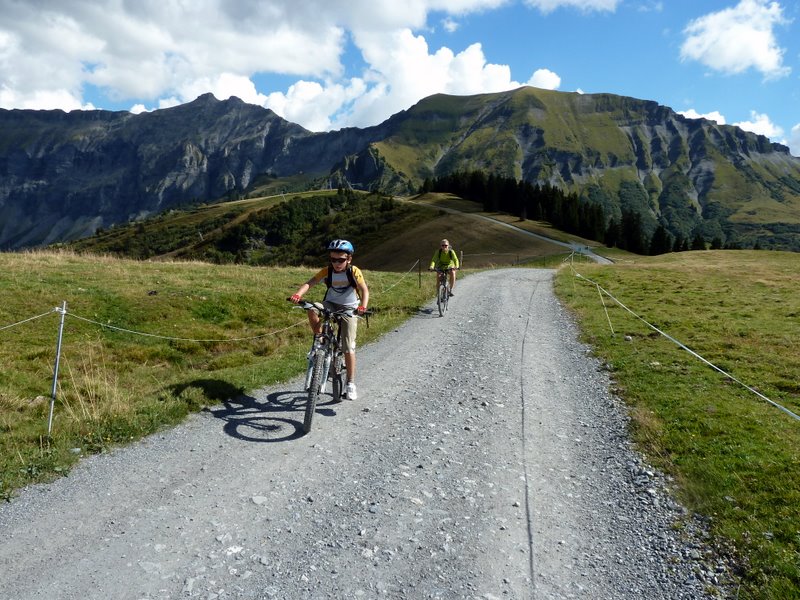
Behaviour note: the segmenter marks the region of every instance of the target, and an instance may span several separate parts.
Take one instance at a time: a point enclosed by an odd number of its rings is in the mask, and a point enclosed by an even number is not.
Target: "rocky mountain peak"
[[[233,97],[221,101],[209,92],[184,105],[135,115],[128,112],[0,110],[0,248],[18,248],[83,237],[102,227],[139,218],[181,204],[212,201],[245,193],[259,177],[288,178],[301,174],[308,181],[404,194],[416,191],[426,179],[455,171],[481,170],[531,182],[552,185],[580,194],[588,202],[600,202],[611,219],[623,209],[639,211],[653,228],[659,222],[686,236],[699,229],[708,236],[760,235],[800,248],[800,160],[764,137],[702,119],[688,119],[655,102],[607,94],[574,94],[525,87],[508,92],[461,97],[437,93],[375,126],[315,134],[267,109]]]

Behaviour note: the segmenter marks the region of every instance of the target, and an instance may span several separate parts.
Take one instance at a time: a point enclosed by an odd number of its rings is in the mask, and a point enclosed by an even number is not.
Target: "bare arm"
[[[358,284],[358,289],[361,302],[361,306],[362,306],[366,309],[369,303],[369,290],[365,282],[361,281]]]

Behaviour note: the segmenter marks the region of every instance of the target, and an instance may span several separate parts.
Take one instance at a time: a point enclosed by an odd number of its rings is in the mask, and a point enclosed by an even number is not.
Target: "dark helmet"
[[[354,247],[352,243],[346,240],[337,239],[330,242],[327,247],[327,251],[334,251],[345,252],[349,254],[354,254]]]

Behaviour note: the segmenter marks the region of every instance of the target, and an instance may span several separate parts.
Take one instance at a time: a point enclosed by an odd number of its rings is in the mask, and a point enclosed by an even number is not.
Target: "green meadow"
[[[800,407],[800,254],[752,251],[700,251],[664,255],[659,257],[622,259],[613,266],[582,264],[560,270],[555,284],[560,297],[576,313],[584,336],[607,366],[618,394],[629,404],[633,418],[633,437],[651,462],[674,477],[676,496],[691,510],[708,517],[716,540],[736,556],[741,565],[739,598],[786,599],[800,596],[800,421],[775,405],[799,415]],[[715,366],[716,370],[686,348]]]
[[[0,497],[9,497],[16,488],[65,474],[81,454],[96,453],[178,423],[191,412],[274,382],[287,380],[303,371],[310,335],[305,314],[285,299],[316,270],[305,268],[266,268],[186,262],[148,262],[61,252],[0,253],[0,373]],[[427,276],[422,287],[417,273],[365,271],[375,316],[359,330],[359,343],[368,343],[417,312],[433,291]],[[52,433],[48,439],[47,429],[60,317],[53,309],[67,303]],[[313,290],[310,297],[321,296],[320,290]]]
[[[561,266],[556,276],[556,291],[577,318],[583,335],[610,372],[615,392],[631,407],[633,437],[650,462],[672,475],[675,496],[690,510],[707,517],[718,545],[740,563],[738,598],[797,599],[800,583],[800,483],[795,475],[800,465],[800,422],[763,398],[800,415],[800,254],[756,251],[695,251],[644,258],[616,252],[614,266],[601,266],[583,261]],[[137,261],[64,252],[0,253],[0,496],[10,498],[19,487],[65,475],[81,455],[104,451],[176,424],[192,412],[263,386],[287,380],[302,372],[309,338],[304,314],[284,299],[314,271],[303,267],[276,268],[184,262]],[[418,272],[366,270],[375,316],[358,334],[364,344],[395,328],[430,298],[432,291]],[[52,435],[46,435],[60,314],[53,310],[66,300],[67,308]],[[716,370],[657,331],[654,326],[713,364]],[[565,265],[555,254],[546,266]]]

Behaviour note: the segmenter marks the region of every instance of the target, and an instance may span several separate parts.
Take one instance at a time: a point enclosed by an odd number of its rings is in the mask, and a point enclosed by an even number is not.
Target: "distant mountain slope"
[[[173,108],[135,115],[125,112],[92,111],[84,112],[0,110],[0,247],[24,247],[78,238],[93,233],[97,228],[136,219],[179,205],[196,204],[236,195],[250,187],[259,176],[278,177],[306,174],[306,179],[328,175],[332,164],[344,154],[361,150],[370,139],[370,129],[331,134],[315,134],[285,120],[266,109],[246,104],[236,98],[220,102],[208,93],[193,102]]]
[[[435,95],[373,127],[315,134],[284,120],[271,111],[234,99],[219,101],[207,94],[188,104],[151,113],[0,110],[0,248],[17,248],[79,238],[111,224],[133,220],[176,206],[211,202],[256,193],[265,188],[290,191],[340,185],[403,194],[418,190],[426,179],[458,170],[482,170],[529,181],[557,185],[603,205],[609,218],[618,217],[622,208],[641,212],[645,227],[652,231],[658,222],[685,239],[700,232],[708,239],[800,250],[800,160],[766,138],[706,120],[689,120],[658,103],[613,95],[552,92],[527,87],[508,92],[464,97]]]
[[[765,243],[800,249],[800,159],[791,156],[787,148],[744,130],[702,119],[688,119],[657,103],[606,94],[585,95],[524,88],[511,92],[468,97],[432,96],[393,118],[395,132],[371,147],[386,163],[415,181],[456,171],[484,170],[533,182],[546,183],[581,193],[589,201],[601,202],[610,216],[619,216],[621,207],[641,211],[652,233],[658,219],[674,233],[689,239],[698,229],[707,239],[756,238]]]
[[[465,265],[473,268],[527,262],[555,264],[568,251],[561,242],[548,240],[544,233],[566,239],[566,234],[539,226],[537,236],[502,222],[471,214],[480,211],[481,205],[445,194],[427,194],[403,202],[378,194],[338,189],[234,201],[172,210],[130,224],[116,226],[60,246],[80,252],[137,259],[166,260],[195,260],[204,262],[249,264],[255,266],[316,265],[324,262],[326,245],[334,235],[355,241],[358,265],[371,270],[410,272],[425,268],[431,254],[444,235],[458,241],[457,248]],[[535,222],[527,221],[525,227],[536,229]]]

